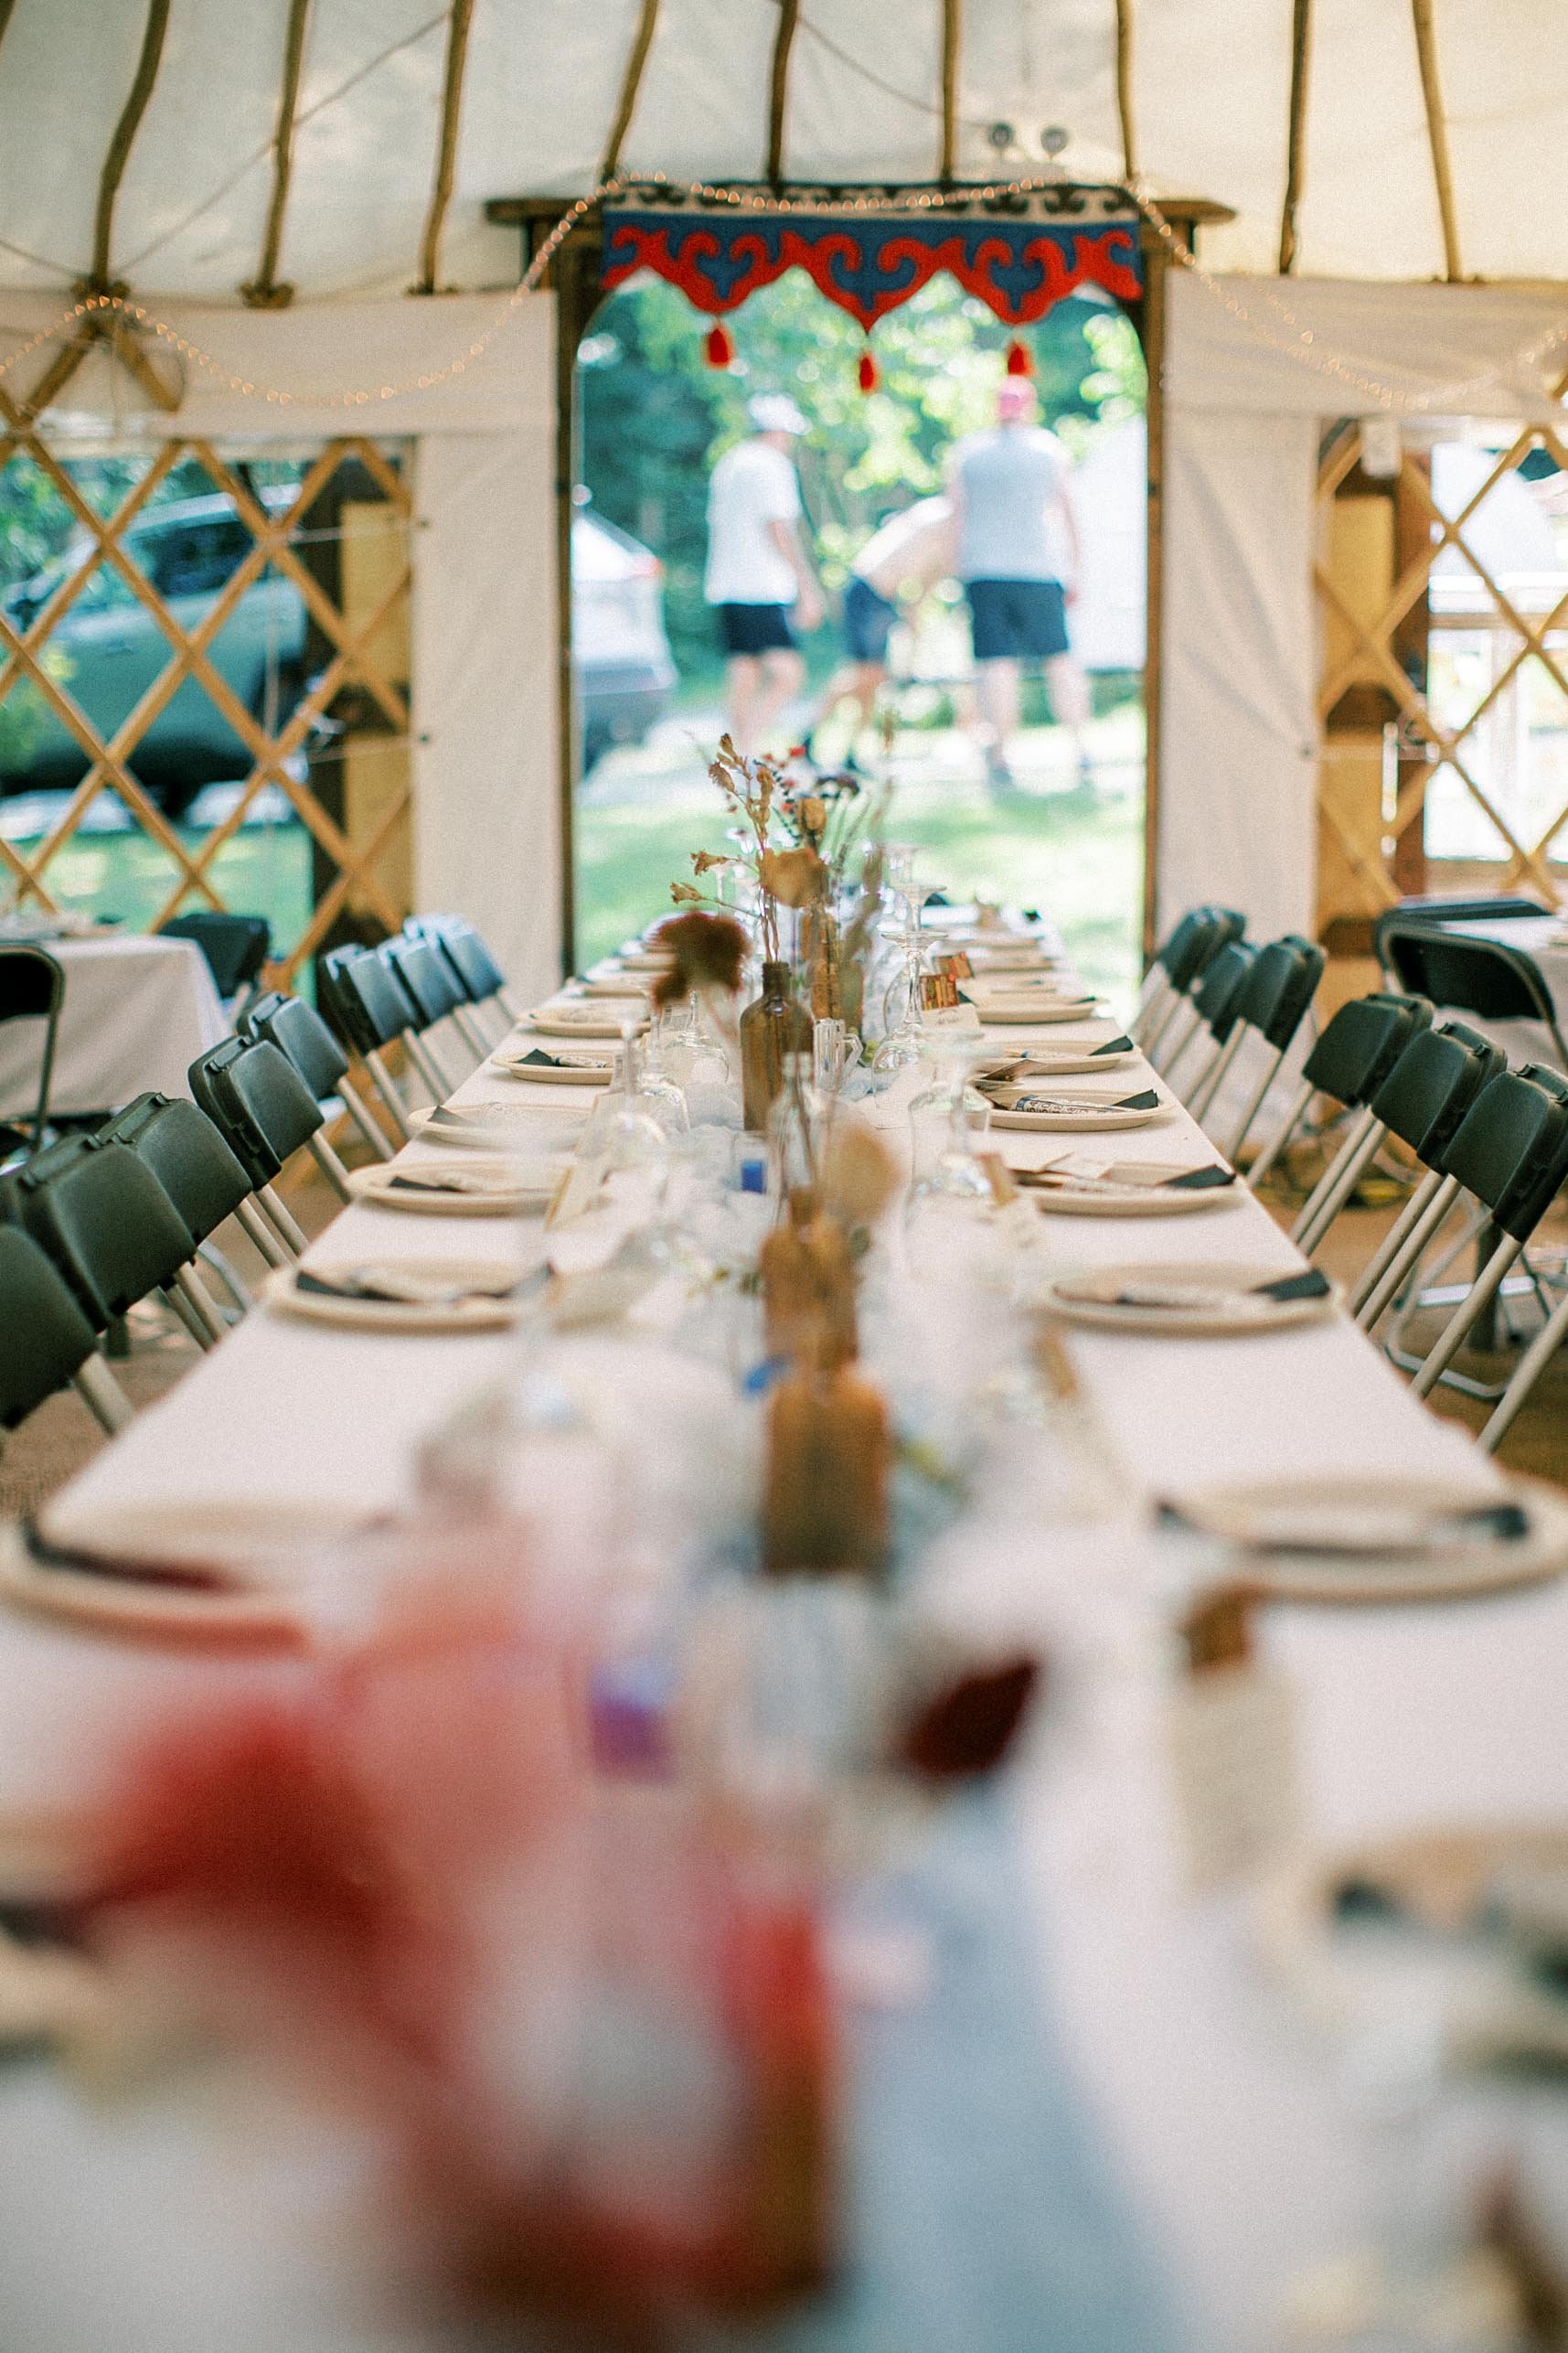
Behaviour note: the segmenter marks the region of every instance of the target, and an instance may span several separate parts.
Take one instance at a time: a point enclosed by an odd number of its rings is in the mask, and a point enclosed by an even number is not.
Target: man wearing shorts
[[[1035,422],[1035,395],[1027,381],[1008,377],[998,391],[997,427],[960,441],[950,458],[948,481],[958,529],[956,570],[969,603],[976,671],[976,698],[988,782],[999,793],[1013,787],[1007,745],[1019,722],[1020,664],[1026,660],[1041,664],[1056,716],[1072,738],[1080,777],[1091,775],[1083,733],[1090,715],[1087,679],[1071,650],[1066,617],[1074,592],[1065,584],[1056,548],[1058,533],[1077,570],[1077,533],[1066,487],[1069,462],[1058,439]]]
[[[879,692],[886,679],[889,638],[905,601],[915,602],[952,568],[953,517],[949,499],[939,497],[921,499],[887,518],[854,558],[841,606],[842,663],[823,696],[811,733],[844,701],[853,704],[855,731],[871,722]],[[844,765],[858,770],[854,732]],[[806,735],[806,749],[815,756],[812,734]]]
[[[714,608],[727,666],[729,729],[742,755],[766,744],[769,727],[804,683],[805,666],[795,643],[793,620],[807,632],[819,626],[824,607],[802,531],[802,503],[791,444],[806,428],[805,418],[784,394],[762,394],[749,403],[752,434],[720,457],[709,480],[706,602]]]

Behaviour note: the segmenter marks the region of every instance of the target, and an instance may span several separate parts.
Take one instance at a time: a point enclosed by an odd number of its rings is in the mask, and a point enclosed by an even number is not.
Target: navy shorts
[[[1058,581],[980,579],[965,583],[972,621],[974,657],[978,661],[1004,658],[1047,660],[1070,650],[1063,585]]]
[[[727,657],[755,656],[771,651],[795,649],[795,642],[790,620],[790,608],[779,604],[723,603],[715,607],[721,647]]]
[[[858,574],[851,574],[844,593],[841,623],[845,656],[851,663],[884,665],[891,631],[898,616],[897,607]]]

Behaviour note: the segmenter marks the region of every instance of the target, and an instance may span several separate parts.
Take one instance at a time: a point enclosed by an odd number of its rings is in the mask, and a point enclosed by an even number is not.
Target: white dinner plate
[[[1475,1482],[1385,1474],[1373,1479],[1302,1478],[1217,1485],[1174,1495],[1170,1501],[1181,1522],[1244,1550],[1246,1578],[1278,1599],[1317,1604],[1361,1605],[1461,1599],[1541,1581],[1568,1570],[1568,1498],[1543,1482],[1510,1477],[1495,1495],[1477,1491]],[[1494,1505],[1522,1513],[1523,1527],[1475,1519]]]
[[[535,1168],[501,1157],[481,1160],[475,1155],[450,1160],[412,1160],[407,1162],[381,1163],[349,1172],[349,1187],[356,1199],[378,1206],[418,1214],[449,1216],[501,1216],[541,1212],[548,1206],[560,1182],[560,1166],[540,1161]]]
[[[1061,1276],[1048,1287],[1049,1304],[1064,1319],[1093,1329],[1188,1337],[1217,1337],[1258,1335],[1322,1320],[1337,1307],[1340,1294],[1334,1285],[1321,1295],[1281,1301],[1260,1294],[1257,1286],[1289,1278],[1289,1271],[1272,1266],[1221,1262],[1204,1264],[1131,1264]]]
[[[1048,1045],[1029,1052],[1030,1074],[1018,1078],[989,1078],[983,1069],[976,1073],[976,1082],[993,1102],[1009,1108],[1011,1096],[1048,1090],[1053,1081],[1063,1076],[1083,1076],[1117,1070],[1137,1063],[1141,1059],[1138,1050],[1131,1047],[1116,1052],[1096,1054],[1093,1049],[1057,1049]]]
[[[553,1057],[549,1063],[530,1063],[527,1054],[499,1051],[488,1057],[492,1067],[507,1075],[530,1083],[597,1087],[608,1085],[616,1076],[618,1056],[592,1052],[569,1052]],[[548,1050],[536,1047],[528,1050],[531,1054]]]
[[[584,978],[575,984],[575,993],[582,997],[596,999],[619,999],[626,1001],[629,1006],[642,1006],[648,994],[648,984],[641,978],[624,972],[617,975]]]
[[[408,1114],[410,1131],[434,1145],[461,1147],[535,1159],[558,1151],[568,1152],[574,1149],[587,1114],[587,1105],[576,1107],[571,1115],[524,1103],[477,1103],[469,1105],[432,1107]]]
[[[1070,1180],[1060,1185],[1024,1187],[1027,1196],[1041,1212],[1067,1215],[1157,1218],[1196,1214],[1234,1203],[1246,1191],[1241,1184],[1190,1189]]]
[[[110,1631],[185,1643],[293,1647],[306,1640],[307,1623],[300,1603],[298,1579],[312,1552],[349,1539],[364,1526],[364,1514],[334,1503],[266,1503],[213,1498],[94,1510],[90,1517],[43,1512],[40,1532],[58,1555],[48,1562],[37,1558],[14,1524],[0,1529],[0,1598],[27,1610]],[[165,1571],[209,1574],[219,1580],[209,1590],[136,1575],[138,1565]],[[86,1556],[80,1566],[59,1555]]]
[[[984,1025],[1027,1026],[1083,1021],[1093,1017],[1100,1010],[1102,1000],[1093,996],[1057,999],[1042,995],[1039,999],[1011,998],[969,998]]]
[[[541,1008],[526,1017],[517,1024],[518,1033],[547,1036],[619,1040],[623,1033],[623,1022],[611,1020],[602,1005],[584,1004],[575,1007]],[[639,1032],[647,1027],[645,1001],[637,1000],[635,1025]]]
[[[262,1285],[261,1300],[272,1311],[339,1328],[410,1334],[458,1333],[507,1328],[521,1311],[517,1289],[525,1278],[516,1264],[494,1259],[429,1258],[377,1260],[368,1252],[353,1259],[323,1261],[310,1267],[276,1269]],[[429,1285],[432,1295],[427,1300],[386,1299],[323,1294],[298,1286],[302,1273],[330,1281],[379,1274],[394,1280]],[[450,1299],[441,1295],[449,1289],[463,1294]]]
[[[992,1128],[1041,1133],[1109,1131],[1144,1127],[1168,1116],[1168,1106],[1163,1097],[1146,1105],[1120,1104],[1114,1098],[1075,1095],[1069,1091],[1055,1092],[1046,1084],[1030,1090],[1020,1101],[1051,1107],[1023,1109],[1019,1103],[993,1106],[990,1120]],[[1138,1093],[1157,1094],[1157,1090],[1146,1088]]]

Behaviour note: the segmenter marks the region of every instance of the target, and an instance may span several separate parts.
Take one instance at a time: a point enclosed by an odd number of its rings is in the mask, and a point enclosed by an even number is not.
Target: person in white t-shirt
[[[805,670],[792,625],[811,632],[823,619],[823,602],[802,529],[803,508],[791,444],[806,430],[806,421],[794,402],[782,394],[761,394],[748,404],[752,433],[720,457],[710,477],[708,511],[709,548],[704,596],[716,614],[727,666],[730,733],[743,755],[765,743],[767,729],[803,684]]]
[[[886,518],[853,559],[842,602],[843,661],[825,692],[804,743],[813,756],[815,729],[845,701],[854,704],[856,731],[872,722],[880,691],[888,678],[887,653],[891,630],[904,607],[914,608],[937,581],[951,572],[955,544],[953,508],[947,497],[923,497]],[[859,768],[854,733],[844,763],[852,772]]]

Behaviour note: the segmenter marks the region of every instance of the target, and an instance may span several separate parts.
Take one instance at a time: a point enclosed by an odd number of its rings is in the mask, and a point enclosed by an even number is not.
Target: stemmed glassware
[[[660,1091],[650,1094],[643,1085],[639,1065],[637,1021],[629,1018],[621,1023],[620,1086],[606,1088],[595,1102],[577,1147],[580,1159],[602,1161],[605,1192],[617,1205],[645,1210],[651,1218],[662,1207],[669,1180],[669,1128],[660,1116],[672,1094],[679,1108],[681,1128],[685,1127],[685,1105],[678,1089],[661,1075]]]
[[[890,914],[880,927],[882,936],[892,944],[896,954],[892,970],[883,985],[880,1010],[884,1034],[871,1063],[877,1072],[892,1072],[919,1059],[923,1043],[920,1000],[922,934],[920,889],[913,873],[914,845],[889,845],[884,854],[883,887],[890,904]]]

